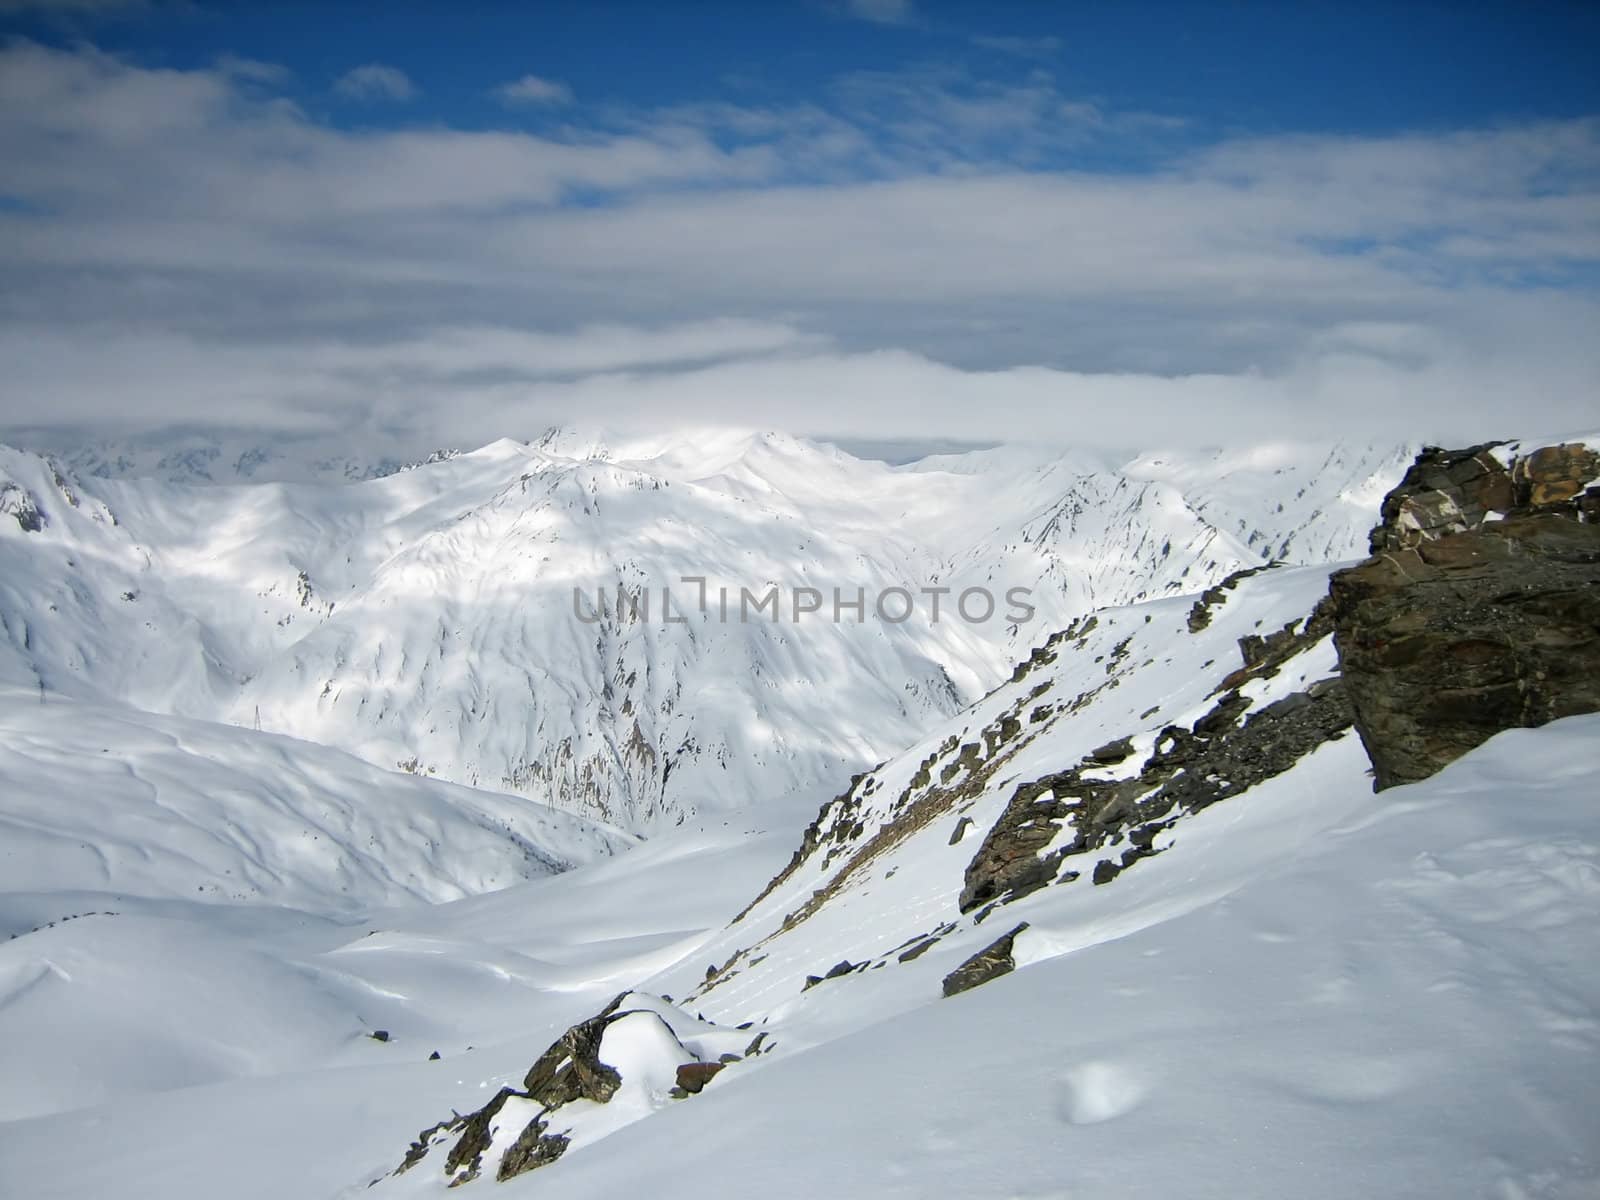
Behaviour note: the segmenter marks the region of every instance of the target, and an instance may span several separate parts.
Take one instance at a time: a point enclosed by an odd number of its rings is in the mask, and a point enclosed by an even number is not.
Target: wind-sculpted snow
[[[153,480],[76,478],[49,459],[0,449],[0,679],[15,686],[236,724],[338,746],[378,766],[515,792],[639,832],[789,794],[821,799],[846,776],[891,756],[994,686],[1039,638],[1098,607],[1198,590],[1272,554],[1321,561],[1370,523],[1396,452],[1273,451],[1303,495],[1282,512],[1232,460],[1172,459],[1118,471],[1089,456],[1003,448],[894,468],[789,436],[721,431],[617,439],[559,430],[532,444],[507,441],[362,483],[187,487]],[[811,619],[721,616],[716,599],[724,586],[734,598],[815,587],[826,603]],[[905,623],[879,620],[870,599],[900,586],[920,601]],[[993,619],[971,623],[953,612],[956,596],[979,587],[1000,601]],[[622,620],[615,602],[618,585],[654,597],[650,621]],[[832,620],[833,592],[868,597],[868,612]],[[1005,594],[1027,588],[1032,621],[1012,619]],[[579,611],[609,596],[605,618],[586,624]],[[710,603],[701,612],[687,578],[705,578]],[[942,617],[933,621],[927,594],[949,588]],[[662,588],[689,621],[666,623]]]
[[[143,714],[124,707],[0,690],[0,873],[7,893],[103,893],[109,906],[119,897],[169,898],[276,906],[329,914],[412,900],[442,901],[501,888],[623,850],[633,840],[612,829],[517,798],[381,770],[335,749],[190,719]]]

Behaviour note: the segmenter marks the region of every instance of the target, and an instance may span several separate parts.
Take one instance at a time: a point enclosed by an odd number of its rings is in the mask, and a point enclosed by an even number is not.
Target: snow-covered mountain
[[[1241,1171],[1302,1194],[1379,1196],[1512,1190],[1538,1178],[1575,1197],[1600,1179],[1584,1098],[1595,1092],[1573,1055],[1592,1055],[1600,981],[1581,965],[1599,856],[1584,798],[1600,781],[1595,717],[1504,736],[1428,783],[1373,796],[1363,749],[1339,711],[1337,664],[1326,630],[1306,621],[1326,589],[1326,572],[1304,568],[1247,578],[1208,605],[1210,621],[1191,633],[1192,597],[1104,611],[1052,644],[1017,678],[852,786],[819,814],[790,863],[724,928],[620,998],[595,1039],[559,1043],[573,1061],[615,1065],[622,1082],[562,1103],[528,1056],[446,1088],[410,1152],[373,1177],[372,1196],[446,1195],[452,1182],[512,1196],[613,1194],[648,1171],[668,1196],[704,1187],[695,1165],[713,1153],[720,1174],[775,1196],[817,1195],[849,1168],[844,1195],[1042,1194],[1067,1182],[1113,1196],[1236,1196]],[[1292,629],[1293,654],[1241,665],[1239,640]],[[975,869],[1013,872],[1014,891],[973,894]],[[1513,1076],[1527,1103],[1507,1114],[1495,1088]],[[1102,804],[1125,783],[1141,798],[1120,815]],[[524,1133],[534,1118],[555,1142],[531,1146]],[[1129,1137],[1152,1153],[1130,1176]],[[1227,1153],[1204,1131],[1220,1120],[1230,1130]],[[1049,868],[1028,878],[1015,871],[1036,854]],[[1018,836],[997,859],[995,829]],[[1320,728],[1305,716],[1322,704],[1333,716]],[[1019,804],[1034,815],[1007,827]],[[523,1174],[553,1156],[559,1168]]]
[[[83,442],[45,431],[16,439],[20,444],[55,458],[75,477],[108,479],[153,479],[185,485],[236,484],[263,482],[352,482],[378,478],[456,454],[453,449],[422,450],[373,435],[361,437],[357,449],[348,434],[333,438],[312,435],[282,436],[198,430],[160,432]]]
[[[1348,671],[1354,620],[1382,659],[1395,620],[1468,683],[1428,718],[1474,728],[1479,695],[1498,694],[1477,627],[1504,604],[1523,651],[1590,662],[1600,441],[1424,455],[1383,503],[1388,552],[1356,569],[1263,564],[1250,545],[1349,546],[1372,453],[1299,475],[1280,458],[1142,458],[1126,470],[1002,450],[894,469],[784,437],[731,434],[633,442],[559,434],[348,487],[205,487],[75,480],[32,455],[0,459],[0,610],[7,614],[0,694],[0,1045],[0,1194],[34,1197],[545,1196],[739,1194],[1228,1196],[1259,1179],[1264,1195],[1589,1195],[1600,1180],[1593,1130],[1600,981],[1592,965],[1598,724],[1593,714],[1552,720],[1560,672],[1524,681],[1540,711],[1426,779],[1375,794],[1356,698],[1383,688]],[[722,732],[727,765],[687,755],[669,774],[696,779],[692,811],[625,809],[652,832],[647,842],[501,789],[452,785],[380,739],[478,698],[485,728],[508,719],[491,699],[533,669],[527,712],[557,704],[574,727],[665,699],[619,671],[682,681],[677,717],[699,738]],[[705,562],[709,588],[762,569],[999,586],[1020,563],[1039,570],[1060,624],[773,623],[570,621],[581,635],[551,633],[516,605],[567,585],[627,582]],[[982,694],[945,716],[887,696],[925,662]],[[298,677],[345,663],[356,718],[300,706]],[[854,737],[850,753],[738,758],[805,734]],[[1412,587],[1462,611],[1419,614],[1361,598]],[[866,760],[818,809],[795,780],[842,770]],[[1260,473],[1282,471],[1307,493],[1279,514]],[[1420,676],[1403,645],[1387,660],[1409,688]],[[750,793],[703,801],[723,773]]]
[[[16,686],[269,731],[340,747],[374,764],[517,793],[639,832],[786,794],[822,799],[847,775],[888,757],[1001,681],[1037,638],[1100,606],[1197,590],[1273,554],[1317,561],[1352,551],[1408,455],[1402,448],[1269,450],[1251,459],[1149,456],[1121,469],[1090,457],[1007,448],[932,459],[899,468],[784,435],[721,430],[628,439],[557,429],[532,444],[508,441],[354,485],[306,482],[196,487],[146,479],[80,478],[56,460],[0,449],[0,484],[13,518],[0,524],[0,678]],[[969,622],[956,605],[974,587],[995,599],[991,618]],[[650,620],[617,609],[617,588],[652,598]],[[1294,483],[1294,503],[1267,501],[1266,470]],[[888,615],[914,603],[908,620],[881,620],[874,601],[897,587]],[[740,608],[741,588],[778,608]],[[1026,588],[1030,621],[1005,600]],[[794,619],[813,588],[821,611]],[[947,589],[936,621],[930,589]]]
[[[1065,767],[1084,762],[1073,786],[1114,788],[1163,755],[1161,729],[1196,726],[1228,740],[1255,719],[1297,722],[1336,666],[1326,634],[1305,621],[1326,589],[1325,571],[1277,569],[1240,580],[1209,601],[1177,596],[1101,612],[1052,642],[982,703],[946,722],[825,806],[793,857],[794,834],[750,824],[667,836],[607,862],[453,903],[329,916],[195,901],[101,898],[0,946],[0,1032],[20,1056],[1,1096],[0,1175],[16,1195],[455,1196],[449,1181],[478,1169],[469,1188],[515,1197],[625,1194],[643,1178],[665,1196],[704,1195],[708,1161],[722,1183],[779,1197],[1041,1193],[1070,1184],[1121,1196],[1237,1196],[1241,1171],[1298,1194],[1397,1196],[1541,1187],[1551,1196],[1582,1196],[1600,1176],[1588,1125],[1597,982],[1587,964],[1597,852],[1589,799],[1600,780],[1592,716],[1501,736],[1427,783],[1372,795],[1361,745],[1346,726],[1276,760],[1276,773],[1149,827],[1109,820],[1078,850],[1074,819],[1053,808],[1039,851],[1069,850],[1033,889],[968,905],[963,897],[992,828],[1018,800],[1068,801]],[[564,1103],[546,1129],[568,1140],[558,1165],[495,1184],[496,1167],[540,1107],[516,1096],[547,1045],[619,999],[595,1040],[574,1050],[618,1072],[616,1091]],[[1239,642],[1287,628],[1293,654],[1248,668]],[[471,1154],[446,1167],[445,1155],[505,1091]],[[1129,1137],[1153,1153],[1129,1174]],[[265,1135],[279,1151],[239,1166]],[[941,999],[963,975],[991,983]],[[1511,1078],[1523,1102],[1507,1109],[1501,1090]]]

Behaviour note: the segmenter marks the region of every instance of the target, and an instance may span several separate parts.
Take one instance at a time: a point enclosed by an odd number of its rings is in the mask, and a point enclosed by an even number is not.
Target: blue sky
[[[15,366],[0,388],[0,427],[143,428],[193,421],[465,443],[592,413],[611,421],[728,421],[861,436],[1041,436],[1136,445],[1154,430],[1178,440],[1324,435],[1340,422],[1419,437],[1486,430],[1509,391],[1534,395],[1522,411],[1554,428],[1585,420],[1599,372],[1593,342],[1600,260],[1600,4],[936,3],[932,0],[808,0],[796,3],[163,4],[150,0],[0,0],[0,349]]]
[[[1210,137],[1240,130],[1358,133],[1443,128],[1515,119],[1582,116],[1600,110],[1600,6],[1592,3],[1205,3],[1190,1],[1057,4],[1038,2],[874,4],[729,0],[502,3],[198,3],[170,9],[152,5],[24,6],[2,18],[9,32],[62,44],[81,37],[153,65],[198,69],[230,54],[283,65],[295,72],[291,93],[336,121],[437,121],[476,126],[504,125],[510,118],[491,93],[493,83],[532,74],[563,82],[584,105],[664,106],[724,97],[781,105],[813,97],[844,74],[954,63],[978,77],[1015,78],[1031,67],[1052,71],[1075,93],[1115,107],[1182,114]],[[356,65],[386,63],[406,73],[419,91],[405,107],[379,112],[329,94],[332,83]]]

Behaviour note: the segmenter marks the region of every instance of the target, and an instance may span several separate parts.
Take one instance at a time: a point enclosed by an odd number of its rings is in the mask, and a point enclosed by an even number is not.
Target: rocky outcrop
[[[502,1088],[486,1105],[467,1115],[456,1114],[419,1134],[393,1174],[403,1174],[425,1160],[434,1149],[450,1144],[443,1161],[443,1172],[452,1187],[475,1180],[492,1165],[495,1178],[502,1181],[556,1161],[571,1145],[574,1124],[562,1110],[577,1101],[607,1105],[625,1085],[621,1070],[601,1058],[607,1030],[626,1019],[642,1020],[653,1027],[659,1062],[645,1064],[646,1074],[676,1071],[675,1096],[697,1093],[726,1063],[703,1063],[679,1042],[670,1025],[650,1008],[625,1007],[633,993],[623,993],[597,1015],[568,1028],[538,1059],[525,1075],[522,1089]]]
[[[37,533],[43,529],[45,521],[33,497],[28,491],[9,481],[0,480],[0,515],[7,515],[15,519],[22,531],[26,533]]]
[[[1504,443],[1488,443],[1460,450],[1426,448],[1381,506],[1380,522],[1370,536],[1371,553],[1409,548],[1456,533],[1480,530],[1486,523],[1515,514],[1547,513],[1590,522],[1600,518],[1600,453],[1581,443],[1554,444],[1521,454],[1499,449]]]
[[[1584,445],[1565,443],[1514,456],[1485,446],[1456,451],[1426,450],[1383,504],[1383,520],[1370,537],[1374,557],[1333,576],[1329,591],[1341,668],[1378,789],[1426,778],[1503,729],[1537,726],[1564,716],[1600,710],[1600,456]]]
[[[555,1108],[578,1099],[586,1099],[603,1104],[610,1100],[622,1082],[615,1068],[599,1060],[600,1041],[606,1028],[618,1017],[621,997],[600,1014],[570,1028],[531,1067],[524,1080],[524,1093],[548,1108]]]
[[[1290,659],[1329,636],[1332,618],[1323,604],[1311,616],[1263,639],[1250,636],[1240,644],[1245,665],[1225,678],[1216,704],[1189,727],[1169,726],[1160,732],[1150,754],[1141,762],[1132,758],[1131,743],[1112,743],[1093,751],[1073,768],[1019,784],[966,869],[958,907],[963,912],[1019,899],[1053,882],[1070,882],[1081,873],[1066,868],[1079,856],[1093,863],[1092,883],[1104,885],[1138,860],[1158,853],[1154,839],[1181,815],[1196,812],[1286,771],[1307,754],[1350,729],[1352,714],[1342,682],[1330,677],[1254,710],[1239,689],[1250,680],[1272,677]],[[1121,846],[1117,857],[1103,858],[1106,848]],[[1117,770],[1105,770],[1112,759]]]
[[[1191,634],[1198,633],[1209,627],[1213,608],[1225,602],[1229,593],[1236,588],[1241,581],[1268,569],[1276,563],[1256,567],[1244,568],[1234,572],[1213,587],[1206,589],[1192,607],[1187,618],[1187,627]]]

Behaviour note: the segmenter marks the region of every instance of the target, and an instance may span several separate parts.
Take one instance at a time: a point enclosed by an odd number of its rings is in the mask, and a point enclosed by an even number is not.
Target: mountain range
[[[0,1044],[0,1194],[71,1197],[521,1195],[1226,1196],[1592,1195],[1600,1179],[1593,1124],[1600,985],[1590,950],[1600,854],[1594,819],[1600,436],[1437,448],[1281,445],[1128,459],[1009,445],[893,465],[788,435],[718,430],[624,437],[565,428],[354,482],[192,483],[79,474],[62,458],[0,448]],[[874,603],[899,588],[915,607],[897,622]],[[996,596],[994,617],[968,620],[962,596]],[[778,606],[741,613],[737,599],[776,591]]]

